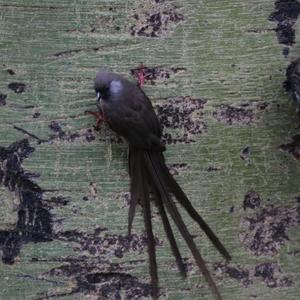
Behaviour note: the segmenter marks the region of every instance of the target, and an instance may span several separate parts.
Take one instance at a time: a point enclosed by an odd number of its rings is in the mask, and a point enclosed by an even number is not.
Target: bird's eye
[[[98,102],[102,100],[107,100],[109,99],[110,93],[109,88],[104,87],[104,88],[99,89],[101,90],[96,90],[96,94],[97,100]]]

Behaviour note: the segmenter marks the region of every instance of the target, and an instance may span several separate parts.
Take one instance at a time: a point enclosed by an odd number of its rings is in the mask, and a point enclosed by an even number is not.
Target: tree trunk
[[[181,211],[224,299],[299,299],[299,251],[299,162],[299,121],[294,103],[282,87],[287,66],[300,53],[297,41],[297,18],[300,7],[296,1],[289,1],[292,10],[282,1],[261,0],[243,1],[150,0],[108,1],[103,0],[75,1],[0,0],[1,61],[0,70],[0,226],[0,271],[0,299],[133,299],[150,298],[147,251],[141,209],[134,220],[132,237],[127,236],[127,218],[129,195],[126,145],[104,125],[97,131],[93,128],[94,120],[83,112],[95,108],[93,81],[98,67],[105,66],[134,80],[141,62],[145,71],[145,92],[152,100],[164,128],[164,139],[167,145],[166,158],[169,167],[197,210],[218,235],[233,257],[231,263],[225,263],[206,237],[185,212]],[[188,277],[185,281],[179,275],[156,208],[152,204],[154,230],[157,241],[157,257],[162,299],[215,299],[197,268],[185,244],[176,232],[180,248],[188,267]]]

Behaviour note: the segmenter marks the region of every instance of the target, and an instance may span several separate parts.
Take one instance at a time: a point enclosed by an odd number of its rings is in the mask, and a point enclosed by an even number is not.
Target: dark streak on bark
[[[34,134],[20,127],[14,125],[13,128],[33,138],[38,141],[38,144],[46,143],[50,143],[54,141],[55,140],[60,140],[69,142],[73,142],[77,139],[83,138],[84,139],[89,142],[91,142],[96,139],[93,130],[89,128],[83,131],[67,132],[64,131],[59,123],[55,121],[52,121],[49,126],[49,128],[55,133],[50,135],[47,139],[42,139],[37,136]]]
[[[13,75],[15,75],[15,73],[12,69],[8,69],[6,70],[8,74]]]
[[[25,92],[26,88],[26,85],[24,83],[20,82],[13,82],[8,84],[8,88],[14,91],[14,92],[19,94]]]
[[[292,46],[295,42],[295,31],[294,26],[300,13],[300,3],[295,0],[277,0],[275,3],[275,11],[269,17],[269,21],[277,22],[277,26],[275,30],[277,35],[278,42],[288,46]],[[288,56],[289,52],[289,48],[284,48],[284,56]]]
[[[214,166],[210,166],[205,170],[208,172],[218,171],[221,170],[221,167]]]
[[[51,209],[68,205],[70,199],[60,195],[61,196],[55,196],[51,197],[48,199],[44,199],[44,205],[50,209]]]
[[[52,240],[52,219],[48,209],[46,209],[42,200],[43,190],[34,182],[30,179],[36,175],[26,172],[22,167],[23,160],[29,156],[35,150],[29,144],[27,138],[12,144],[8,147],[0,147],[0,183],[19,198],[20,203],[18,209],[18,221],[13,230],[0,230],[0,248],[2,251],[2,261],[7,264],[13,264],[20,251],[21,247],[25,244],[31,242],[46,242]]]
[[[300,59],[297,59],[292,62],[291,62],[286,71],[286,80],[283,84],[283,88],[284,87],[286,91],[290,92],[294,100],[298,107],[298,113],[299,115],[300,97]]]
[[[6,105],[6,101],[7,95],[5,94],[0,93],[0,106],[2,106]]]
[[[67,50],[59,52],[53,54],[53,56],[57,57],[61,57],[72,56],[70,55],[75,54],[81,52],[94,52],[99,51],[101,47],[93,47],[91,48],[82,48]]]
[[[14,125],[13,127],[15,127],[13,128],[31,137],[37,140],[39,144],[45,142],[47,142],[47,140],[40,139],[40,138],[33,134],[29,132],[24,129]]]
[[[109,50],[111,48],[118,46],[120,46],[119,42],[118,44],[111,44],[104,46],[90,47],[80,48],[68,50],[58,52],[53,54],[54,57],[68,57],[81,52],[96,52],[107,49]]]
[[[274,31],[276,30],[272,28],[254,28],[256,29],[252,29],[246,30],[246,32],[251,33],[262,33]]]

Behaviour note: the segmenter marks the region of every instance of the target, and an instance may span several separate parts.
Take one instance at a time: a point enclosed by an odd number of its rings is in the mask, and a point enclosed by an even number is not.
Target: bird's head
[[[100,69],[97,74],[95,80],[95,90],[97,98],[97,102],[100,102],[101,100],[105,101],[115,97],[121,94],[123,90],[124,86],[124,82],[123,84],[124,79],[119,75],[106,70]]]

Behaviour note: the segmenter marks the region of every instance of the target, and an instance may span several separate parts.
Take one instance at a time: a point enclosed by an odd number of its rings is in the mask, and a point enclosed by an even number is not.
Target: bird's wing
[[[134,90],[133,92],[124,94],[126,95],[116,103],[104,104],[103,109],[108,123],[113,130],[124,137],[128,141],[131,146],[138,148],[145,148],[150,149],[153,147],[163,150],[163,147],[160,140],[162,130],[152,105],[150,101],[143,92]]]

